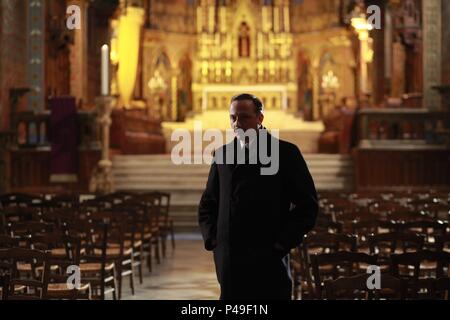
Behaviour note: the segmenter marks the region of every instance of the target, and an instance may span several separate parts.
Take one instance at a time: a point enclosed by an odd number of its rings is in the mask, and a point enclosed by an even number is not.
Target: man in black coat
[[[270,134],[264,142],[259,133],[268,133],[262,126],[263,116],[263,107],[260,99],[248,94],[242,94],[232,99],[230,110],[230,122],[237,135],[233,141],[216,150],[206,186],[199,205],[199,222],[206,250],[214,252],[214,260],[218,279],[221,289],[221,300],[238,299],[291,299],[292,285],[289,263],[289,251],[301,243],[303,236],[314,227],[318,209],[317,195],[313,181],[306,164],[298,148],[293,144],[277,139]],[[265,142],[270,153],[271,165],[277,164],[276,170],[270,174],[262,174],[262,169],[268,169],[268,161],[262,161],[260,149]],[[242,164],[238,160],[239,150],[244,150],[246,162]],[[251,131],[258,132],[255,139],[246,139],[246,133]],[[258,151],[255,161],[252,157],[256,146]]]

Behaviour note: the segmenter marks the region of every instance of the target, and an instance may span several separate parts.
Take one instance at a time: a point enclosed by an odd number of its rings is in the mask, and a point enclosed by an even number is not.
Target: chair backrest
[[[441,252],[426,250],[415,252],[411,252],[400,254],[392,254],[390,258],[391,258],[391,270],[393,275],[397,277],[405,277],[416,283],[419,279],[421,268],[421,264],[426,261],[436,263],[436,269],[434,270],[435,276],[439,278],[444,276],[444,268],[450,264],[450,252]],[[412,266],[414,270],[413,274],[401,274],[399,266],[403,266]]]
[[[403,280],[392,276],[392,275],[379,273],[379,277],[380,285],[377,289],[372,287],[373,283],[368,283],[370,280],[371,274],[360,274],[348,277],[340,277],[334,280],[326,280],[324,285],[325,289],[325,298],[330,300],[339,299],[368,299],[370,300],[375,299],[377,300],[383,297],[385,292],[389,291],[389,299],[397,299],[402,300],[405,296],[405,284]]]
[[[3,207],[20,206],[28,207],[34,203],[36,203],[43,200],[40,196],[21,193],[8,193],[10,194],[5,194],[0,196],[0,203],[1,203]]]
[[[305,236],[303,242],[305,250],[308,252],[313,249],[319,249],[321,253],[343,251],[347,250],[350,251],[356,251],[356,237],[352,235],[343,234],[325,233],[310,233]]]
[[[170,208],[171,193],[162,192],[158,191],[153,193],[159,198],[160,212],[161,215],[166,216],[169,214]]]
[[[4,249],[9,248],[18,247],[19,245],[20,238],[16,237],[12,237],[7,235],[0,235],[0,249]]]
[[[121,210],[112,209],[110,210],[103,210],[99,212],[95,212],[90,215],[90,218],[93,224],[100,224],[104,223],[108,225],[108,246],[113,244],[120,248],[120,253],[122,254],[124,250],[124,244],[127,237],[126,233],[132,230],[133,235],[135,234],[135,230],[129,225],[132,224],[132,219],[134,216],[132,212],[128,212]]]
[[[5,226],[11,222],[23,222],[27,221],[38,220],[41,213],[41,208],[21,207],[8,207],[2,209],[1,212],[3,222],[3,226]]]
[[[37,221],[28,221],[24,222],[20,222],[8,223],[7,228],[7,232],[12,236],[19,236],[17,237],[28,236],[38,234],[53,232],[54,228],[53,224]]]
[[[433,221],[429,220],[418,220],[414,221],[410,221],[399,224],[399,230],[406,232],[418,232],[425,235],[427,242],[433,242],[429,240],[434,238],[436,236],[440,236],[445,234],[448,223],[438,220]]]
[[[408,206],[397,201],[391,200],[382,200],[384,201],[379,201],[372,204],[370,208],[370,211],[378,215],[379,218],[383,219],[387,218],[392,214],[395,212],[399,212],[410,211],[414,209],[410,206]]]
[[[367,236],[371,234],[376,234],[388,232],[394,232],[398,229],[398,225],[395,221],[389,220],[374,219],[376,220],[372,220],[360,221],[356,220],[352,222],[352,226],[351,233],[360,236]]]
[[[336,279],[342,275],[349,276],[361,273],[365,273],[368,269],[364,269],[364,266],[368,267],[370,265],[376,265],[377,261],[377,255],[369,255],[364,253],[344,251],[339,252],[311,255],[311,262],[317,298],[322,298],[322,284],[326,277],[330,277],[332,279]],[[324,273],[321,267],[330,265],[331,269]]]
[[[4,249],[0,250],[0,260],[6,261],[10,261],[11,265],[10,273],[11,277],[9,282],[8,299],[11,300],[31,300],[46,299],[50,272],[50,253],[31,249],[13,248],[11,249]],[[40,273],[30,278],[24,278],[18,270],[18,265],[22,263],[34,265],[41,265],[42,269]],[[16,286],[23,286],[26,288],[18,292],[15,290]]]
[[[381,256],[387,256],[396,252],[399,250],[404,253],[411,250],[416,251],[422,250],[424,243],[425,239],[422,235],[413,233],[395,232],[388,233],[383,233],[369,236],[368,241],[369,249],[371,254],[378,254]]]
[[[0,288],[2,289],[1,294],[1,300],[6,301],[4,300],[8,300],[9,284],[10,280],[10,276],[8,273],[2,274],[0,272]]]
[[[432,219],[428,214],[422,211],[418,211],[410,209],[406,209],[408,210],[390,212],[388,215],[388,218],[395,221],[400,222],[408,222],[421,220],[425,220]]]
[[[33,249],[50,252],[51,256],[51,262],[55,264],[59,264],[78,265],[80,260],[81,248],[81,241],[79,237],[68,235],[61,232],[55,232],[53,233],[33,235],[30,240],[32,245]]]
[[[331,218],[325,217],[325,213],[320,215],[324,218],[320,219],[319,217],[313,230],[319,233],[337,233],[339,234],[343,232],[343,224],[340,222],[332,221]]]
[[[442,277],[444,278],[439,278],[434,281],[433,290],[433,298],[436,299],[441,299],[450,300],[450,277]]]
[[[435,244],[437,252],[438,251],[443,251],[450,252],[450,233],[445,233],[447,234],[437,236],[435,240]]]

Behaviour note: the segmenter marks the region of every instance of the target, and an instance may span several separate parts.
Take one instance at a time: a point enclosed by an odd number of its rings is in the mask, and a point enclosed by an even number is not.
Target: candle
[[[109,65],[110,63],[109,48],[106,44],[102,46],[101,65],[101,93],[104,97],[109,95]]]

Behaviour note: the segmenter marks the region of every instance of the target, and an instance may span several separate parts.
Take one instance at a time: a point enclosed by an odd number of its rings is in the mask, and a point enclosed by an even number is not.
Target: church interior
[[[444,23],[450,18],[450,0],[0,0],[0,299],[217,300],[220,294],[211,253],[204,250],[196,213],[211,165],[204,162],[175,165],[171,154],[178,141],[172,138],[180,130],[194,135],[196,131],[213,129],[224,133],[230,128],[229,113],[231,97],[244,92],[258,96],[264,104],[264,127],[279,131],[279,138],[299,146],[318,190],[320,212],[315,227],[290,254],[293,299],[450,299],[450,27]],[[384,288],[367,288],[367,265],[377,265]],[[81,277],[81,285],[68,288],[66,268],[75,265]],[[200,156],[207,141],[187,151],[194,157]]]

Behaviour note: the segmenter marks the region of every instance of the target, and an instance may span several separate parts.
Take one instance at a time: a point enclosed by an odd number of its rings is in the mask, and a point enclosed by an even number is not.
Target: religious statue
[[[239,57],[250,57],[250,29],[247,24],[246,22],[243,22],[240,27],[239,34],[239,45],[238,43],[239,51]]]

